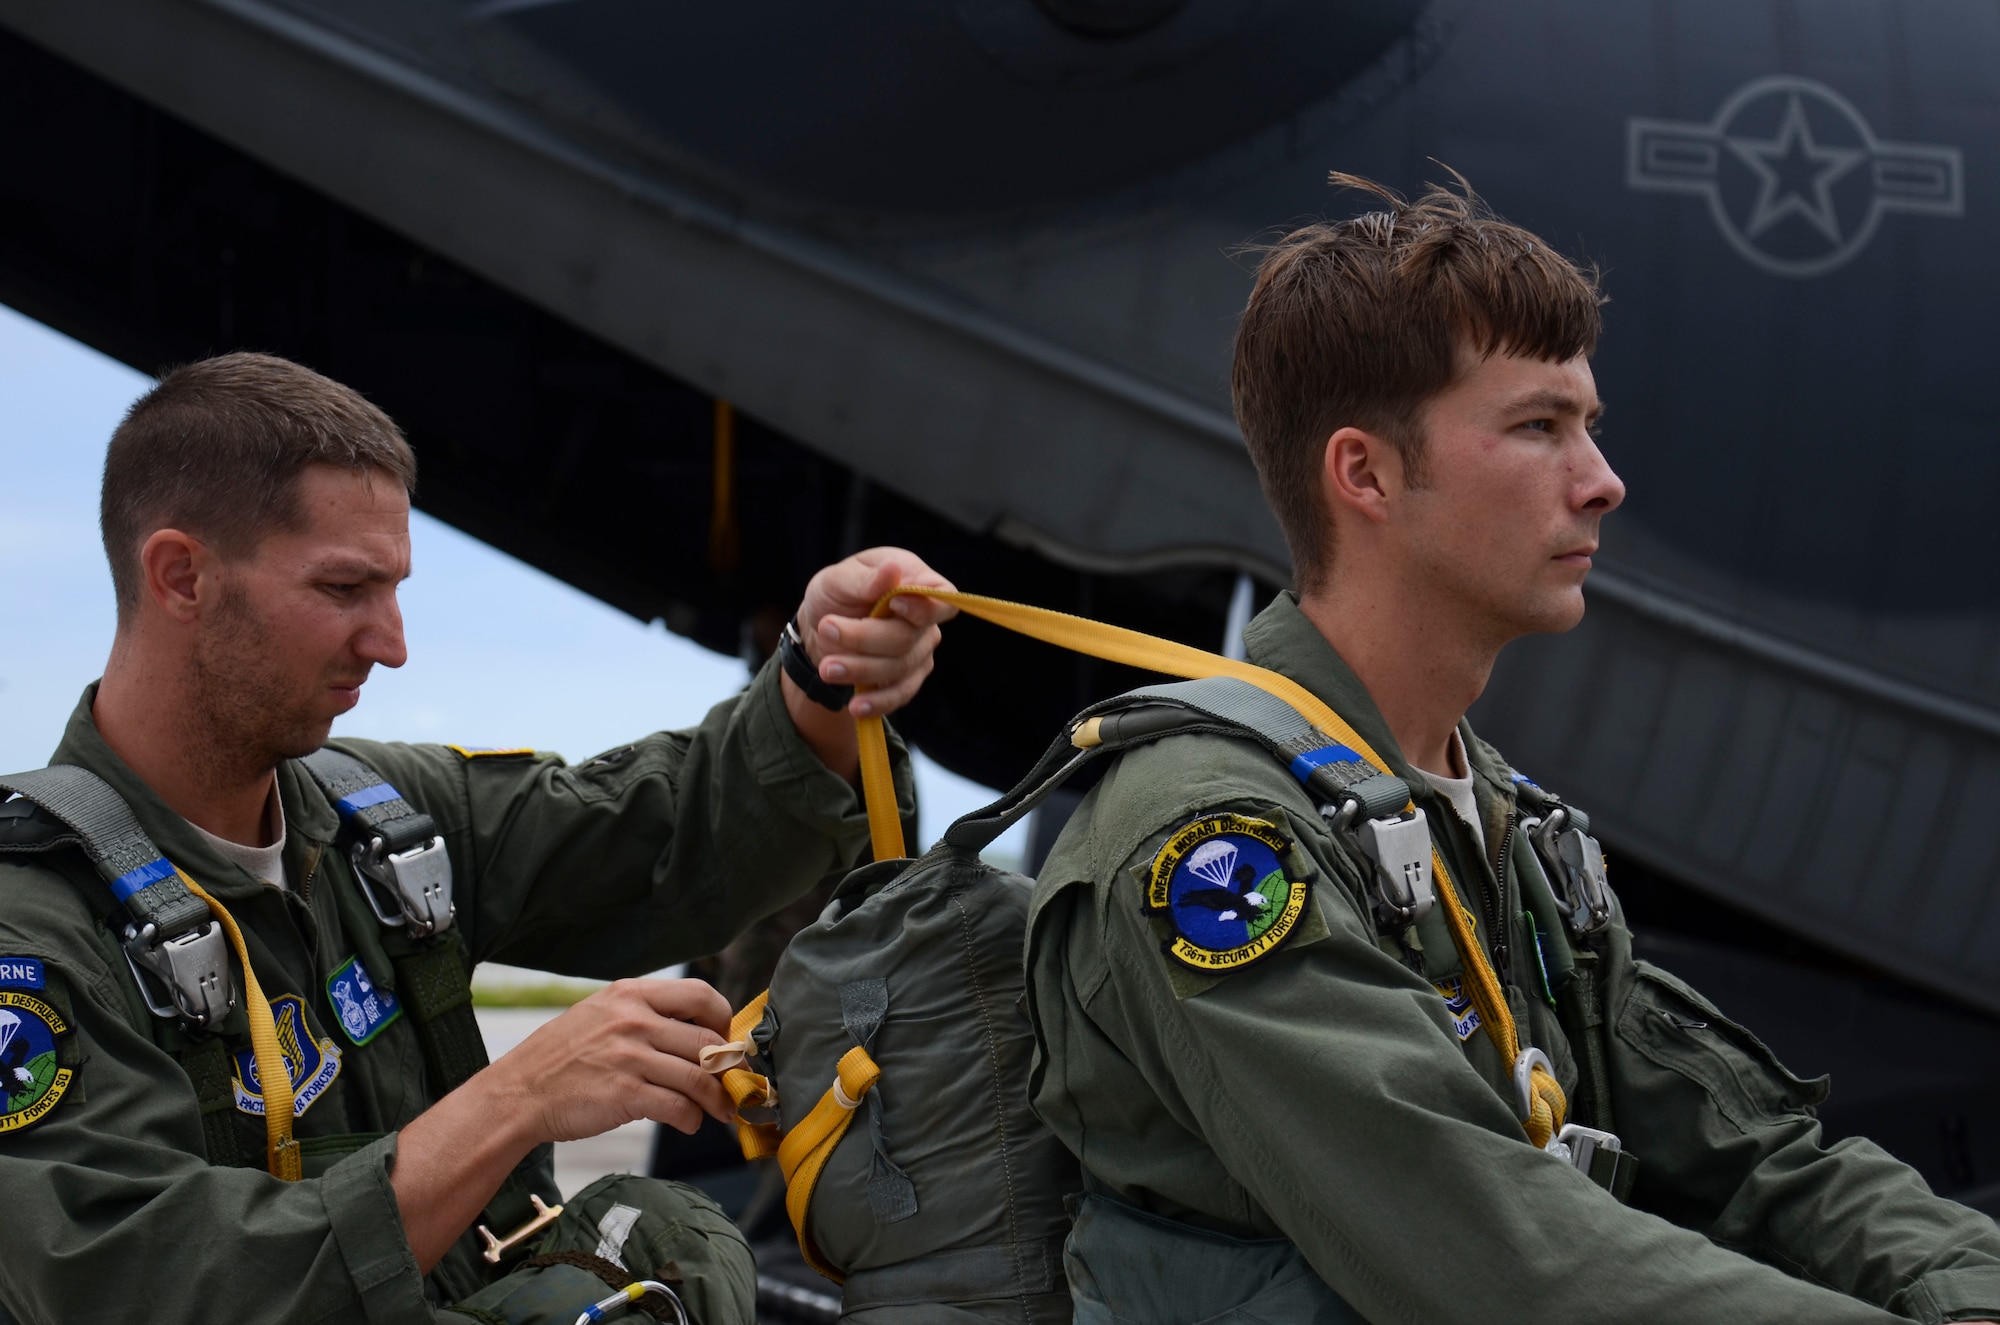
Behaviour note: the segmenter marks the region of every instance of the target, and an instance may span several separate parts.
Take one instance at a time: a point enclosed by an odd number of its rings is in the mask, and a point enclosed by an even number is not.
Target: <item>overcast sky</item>
[[[405,668],[375,670],[358,707],[335,724],[335,735],[549,749],[576,760],[651,730],[689,725],[747,680],[744,664],[633,619],[419,512],[412,515],[413,575],[401,592],[410,656]],[[149,384],[144,376],[0,306],[0,573],[5,575],[6,624],[0,627],[0,771],[44,765],[84,685],[99,675],[113,628],[112,592],[98,537],[96,510],[101,463],[108,437],[126,407]],[[920,759],[921,834],[926,844],[953,818],[991,799],[992,793]],[[995,854],[1018,853],[1018,831]]]

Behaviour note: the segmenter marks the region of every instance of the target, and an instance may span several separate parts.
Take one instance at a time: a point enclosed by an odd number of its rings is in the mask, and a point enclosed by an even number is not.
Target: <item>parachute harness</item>
[[[1138,632],[1062,613],[982,596],[917,586],[900,586],[885,595],[872,612],[875,617],[886,616],[889,602],[898,595],[932,597],[988,622],[1041,641],[1107,661],[1190,679],[1225,676],[1245,682],[1292,706],[1328,738],[1351,749],[1378,771],[1388,766],[1342,717],[1297,682],[1267,669]],[[1528,1085],[1526,1111],[1516,1107],[1529,1141],[1540,1149],[1548,1146],[1561,1130],[1568,1112],[1567,1098],[1540,1054],[1524,1053],[1506,996],[1476,931],[1476,920],[1460,898],[1442,859],[1432,846],[1432,874],[1448,928],[1466,970],[1468,992],[1495,1047]],[[905,852],[884,726],[880,716],[857,719],[864,790],[875,860],[900,858]]]

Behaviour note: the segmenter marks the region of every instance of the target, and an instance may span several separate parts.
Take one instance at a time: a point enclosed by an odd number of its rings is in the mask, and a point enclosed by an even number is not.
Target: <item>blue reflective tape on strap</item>
[[[1289,766],[1291,773],[1302,783],[1308,781],[1314,771],[1327,764],[1347,762],[1362,762],[1362,757],[1355,751],[1337,742],[1302,753],[1292,760]]]
[[[358,790],[336,802],[336,808],[343,817],[347,817],[359,811],[388,801],[401,799],[400,793],[391,785],[385,782]]]
[[[120,903],[126,903],[142,889],[163,879],[173,877],[175,873],[174,867],[164,858],[160,858],[126,873],[110,883],[110,888]]]

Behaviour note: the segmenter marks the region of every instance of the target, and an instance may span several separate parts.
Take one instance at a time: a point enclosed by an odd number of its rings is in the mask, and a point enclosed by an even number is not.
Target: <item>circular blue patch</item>
[[[17,991],[0,991],[0,1132],[22,1129],[42,1119],[61,1097],[74,1073],[60,1066],[57,1039],[69,1029],[54,1008],[41,1000]]]
[[[1149,909],[1166,913],[1175,933],[1166,950],[1184,964],[1209,972],[1236,969],[1268,954],[1291,932],[1305,907],[1305,885],[1287,878],[1282,862],[1290,842],[1273,823],[1224,812],[1193,820],[1171,835],[1154,860],[1147,887]]]
[[[1197,846],[1177,863],[1169,883],[1170,904],[1176,931],[1197,947],[1218,951],[1242,948],[1270,927],[1289,898],[1289,886],[1275,852],[1267,844],[1243,833],[1224,833]]]

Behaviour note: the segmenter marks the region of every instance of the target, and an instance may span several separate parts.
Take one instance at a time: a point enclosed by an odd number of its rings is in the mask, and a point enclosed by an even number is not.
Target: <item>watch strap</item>
[[[807,697],[822,707],[835,712],[844,710],[854,694],[853,686],[831,684],[822,679],[807,653],[798,630],[797,622],[795,618],[787,622],[780,634],[778,649],[781,665],[786,673]]]

